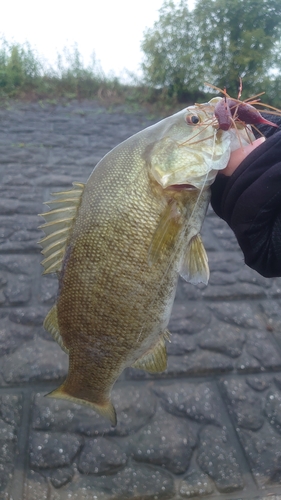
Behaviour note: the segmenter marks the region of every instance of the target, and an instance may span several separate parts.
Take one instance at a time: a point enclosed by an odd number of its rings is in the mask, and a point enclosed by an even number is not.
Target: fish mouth
[[[166,187],[166,189],[181,190],[199,190],[194,185],[186,183],[182,183],[184,184],[173,184],[169,186]]]

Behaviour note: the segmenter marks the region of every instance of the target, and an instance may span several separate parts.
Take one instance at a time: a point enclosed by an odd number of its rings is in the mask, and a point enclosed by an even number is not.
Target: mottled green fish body
[[[95,168],[86,184],[75,184],[72,190],[54,194],[54,200],[49,203],[51,210],[43,215],[47,221],[42,227],[47,235],[42,241],[45,273],[58,272],[59,290],[57,302],[47,316],[44,325],[69,356],[69,370],[65,382],[50,395],[87,404],[116,424],[116,415],[110,399],[112,387],[123,370],[130,365],[153,373],[165,370],[167,362],[165,343],[169,335],[167,329],[179,274],[192,283],[207,282],[209,275],[207,256],[199,234],[209,202],[209,187],[218,170],[226,167],[235,138],[232,131],[219,132],[213,115],[215,102],[190,107],[140,132],[122,143],[105,156]],[[247,142],[247,135],[241,132],[242,141]],[[198,123],[193,123],[193,117],[198,117]]]

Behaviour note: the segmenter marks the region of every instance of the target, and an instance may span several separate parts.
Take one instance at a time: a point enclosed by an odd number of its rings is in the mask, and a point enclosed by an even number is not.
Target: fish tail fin
[[[117,424],[117,420],[116,411],[110,399],[109,398],[105,399],[103,403],[97,403],[71,395],[66,389],[64,384],[53,391],[46,395],[46,397],[56,398],[60,399],[64,399],[72,402],[78,404],[86,405],[91,408],[99,414],[104,417],[110,420],[111,424],[115,427]]]

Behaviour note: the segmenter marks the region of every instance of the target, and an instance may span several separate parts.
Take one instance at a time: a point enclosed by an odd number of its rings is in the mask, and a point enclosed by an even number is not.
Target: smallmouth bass
[[[45,319],[44,326],[69,356],[69,370],[65,382],[49,395],[88,405],[116,425],[116,412],[110,400],[112,387],[123,370],[130,366],[153,372],[165,371],[167,360],[165,342],[169,337],[167,329],[179,274],[190,283],[208,282],[209,272],[207,256],[200,237],[200,232],[210,198],[209,186],[214,181],[217,171],[226,167],[232,150],[250,142],[254,137],[246,128],[221,130],[213,112],[220,98],[214,98],[208,103],[189,107],[134,135],[113,149],[97,164],[86,184],[74,183],[72,190],[55,193],[49,203],[50,210],[43,215],[46,221],[41,227],[46,235],[40,242],[42,246],[44,273],[57,272],[59,283],[57,302]]]

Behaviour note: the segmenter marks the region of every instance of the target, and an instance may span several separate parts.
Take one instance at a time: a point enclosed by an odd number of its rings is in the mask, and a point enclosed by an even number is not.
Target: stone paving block
[[[198,344],[201,349],[207,349],[207,350],[221,353],[232,358],[237,358],[242,354],[243,348],[245,341],[245,333],[240,328],[227,324],[216,321],[213,321],[210,327],[205,329],[204,331],[197,335],[197,340]]]
[[[128,458],[122,446],[113,440],[110,440],[104,437],[96,437],[98,438],[88,439],[79,457],[78,466],[79,473],[88,474],[97,474],[95,475],[111,474],[123,468],[127,463]]]
[[[57,296],[58,290],[58,282],[57,278],[53,275],[46,275],[40,282],[40,284],[39,301],[44,304],[52,306],[55,302]],[[42,268],[41,267],[43,273],[43,266]]]
[[[26,275],[30,276],[34,271],[34,260],[36,260],[36,257],[27,255],[0,255],[0,271],[5,272],[17,276],[22,275]],[[5,276],[8,278],[8,275]]]
[[[37,179],[35,181],[37,186],[38,185],[42,185],[45,187],[54,187],[54,186],[58,188],[67,188],[71,189],[72,185],[72,181],[73,182],[80,179],[73,178],[71,175],[62,175],[54,174],[51,176],[41,176]],[[64,164],[65,162],[65,157],[64,159]],[[42,223],[42,218],[41,221]]]
[[[0,357],[6,354],[9,354],[20,348],[23,343],[32,340],[36,334],[34,328],[28,326],[20,325],[14,323],[10,321],[8,317],[1,317],[0,328]]]
[[[31,470],[27,475],[25,479],[24,485],[23,500],[49,500],[49,488],[48,481],[43,475]]]
[[[281,392],[276,389],[272,388],[268,391],[267,395],[266,400],[264,407],[264,411],[267,417],[270,424],[281,434]]]
[[[166,412],[160,406],[154,417],[152,422],[149,423],[136,434],[129,438],[127,446],[128,451],[135,461],[148,463],[160,466],[175,474],[182,474],[188,469],[193,452],[197,442],[197,435],[198,429],[185,419],[176,417]]]
[[[213,426],[207,426],[200,432],[200,438],[197,461],[202,470],[212,478],[218,490],[222,492],[226,493],[243,489],[244,485],[243,476],[243,472],[239,464],[236,451],[231,445],[228,435],[225,429],[220,429]]]
[[[281,358],[280,349],[276,346],[275,340],[269,332],[261,331],[255,331],[253,332],[247,332],[246,351],[252,356],[258,360],[260,364],[262,369],[266,368],[271,369],[281,369]]]
[[[267,290],[267,298],[272,299],[280,300],[281,298],[281,285],[280,278],[275,278],[277,279],[272,279],[272,283],[271,287]]]
[[[231,251],[235,250],[234,249],[238,250],[239,249],[237,241],[233,233],[227,225],[224,225],[224,226],[217,229],[213,229],[214,236],[219,240],[219,244],[222,250]]]
[[[246,383],[253,389],[260,392],[265,390],[269,388],[271,384],[272,380],[272,376],[262,375],[264,376],[249,375],[251,376],[246,377]]]
[[[246,374],[250,373],[254,373],[262,370],[262,369],[258,360],[249,354],[244,350],[241,355],[236,361],[235,364],[235,368],[238,372]]]
[[[182,334],[173,333],[171,336],[171,341],[166,344],[166,346],[168,358],[172,355],[178,356],[195,351],[196,349],[197,344],[196,340],[197,340],[195,336],[193,336]]]
[[[37,306],[37,307],[13,308],[9,310],[9,318],[13,323],[30,326],[34,326],[41,327],[49,308]]]
[[[231,285],[235,283],[237,279],[235,274],[230,274],[227,272],[215,271],[210,275],[209,283],[208,284],[210,285],[217,286],[217,285],[221,286],[227,285]]]
[[[20,348],[10,354],[5,355],[1,360],[0,373],[7,384],[20,384],[26,382],[35,382],[55,380],[61,380],[61,378],[66,376],[68,368],[68,361],[67,356],[55,342],[49,342],[39,338],[27,342]]]
[[[247,303],[243,302],[236,303],[223,301],[217,304],[212,303],[207,306],[217,318],[221,321],[237,326],[245,328],[261,328],[263,325],[263,323],[261,315],[257,313],[253,306]]]
[[[160,399],[162,405],[168,412],[181,417],[185,416],[194,421],[201,424],[212,424],[217,426],[221,426],[223,421],[221,411],[221,401],[213,384],[209,383],[188,383],[184,381],[179,381],[163,386],[155,385],[154,392]]]
[[[7,284],[4,289],[4,293],[6,300],[1,305],[16,306],[28,304],[31,298],[32,292],[32,285],[30,277],[22,275],[12,276],[7,282]]]
[[[74,468],[72,467],[60,467],[62,468],[58,468],[51,470],[47,470],[46,472],[42,471],[42,475],[46,477],[56,489],[58,489],[67,484],[72,480],[75,473]]]
[[[36,253],[39,251],[38,242],[38,227],[42,221],[38,216],[28,215],[23,216],[21,215],[17,215],[9,217],[0,216],[0,225],[1,229],[0,236],[0,251],[5,252],[11,251],[16,252],[30,252],[32,251]]]
[[[209,309],[202,303],[189,303],[180,299],[180,297],[176,299],[172,312],[171,317],[169,324],[169,329],[172,333],[176,333],[193,334],[202,330],[206,328],[209,324],[211,320],[211,314]]]
[[[255,284],[264,288],[267,289],[272,287],[273,281],[260,275],[255,271],[244,265],[238,272],[239,273],[236,274],[238,281],[243,282]]]
[[[82,439],[70,434],[55,433],[33,432],[30,438],[30,465],[32,469],[52,469],[70,465],[82,446]]]
[[[234,379],[224,380],[222,387],[229,404],[229,408],[230,414],[232,414],[235,420],[235,425],[245,429],[258,430],[263,426],[264,422],[263,405],[261,395],[255,391],[247,384],[246,380],[240,379]]]
[[[238,432],[253,474],[256,481],[260,488],[264,488],[266,486],[280,486],[281,474],[281,466],[280,461],[281,451],[281,436],[272,428],[268,422],[265,422],[261,429],[257,432],[249,430],[238,428]]]
[[[267,374],[253,377],[247,379],[247,388],[245,380],[234,378],[222,381],[222,387],[227,399],[230,413],[234,416],[237,431],[257,484],[261,487],[268,486],[272,486],[280,484],[281,472],[281,435],[279,421],[281,422],[281,394]],[[248,385],[252,381],[255,380],[254,384]]]
[[[180,485],[179,492],[181,497],[186,498],[198,497],[202,496],[209,495],[214,492],[214,486],[212,481],[208,475],[195,469],[191,469],[184,477]]]
[[[0,498],[9,498],[9,493],[13,479],[15,462],[17,450],[18,430],[20,424],[22,408],[22,395],[0,394]]]
[[[281,332],[281,305],[280,301],[268,300],[267,300],[260,303],[259,306],[265,320],[267,328],[270,331],[276,331],[277,333]],[[278,335],[276,338],[278,339]]]
[[[212,252],[208,255],[209,261],[210,273],[217,272],[221,272],[232,273],[240,270],[243,265],[243,260],[242,253],[229,251],[229,252],[216,251]],[[224,222],[218,219],[216,222],[220,225]],[[213,222],[213,218],[209,218],[207,223]]]

